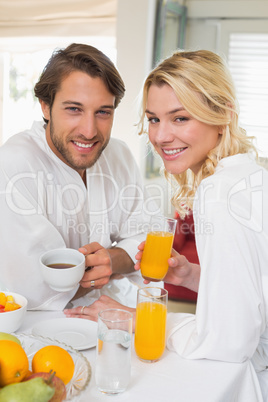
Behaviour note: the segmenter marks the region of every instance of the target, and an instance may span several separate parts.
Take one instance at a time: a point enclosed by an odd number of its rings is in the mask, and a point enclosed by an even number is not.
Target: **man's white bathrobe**
[[[137,247],[144,238],[143,232],[144,224],[148,219],[149,212],[156,207],[146,196],[137,166],[128,148],[122,141],[111,139],[108,145],[95,165],[87,170],[87,187],[83,182],[79,174],[59,159],[51,150],[46,142],[44,124],[36,121],[31,129],[13,136],[0,149],[0,265],[0,284],[11,291],[20,293],[27,297],[30,309],[41,309],[62,310],[78,289],[64,293],[59,293],[50,289],[43,281],[39,268],[39,257],[46,250],[67,247],[76,249],[92,242],[97,242],[107,249],[115,244],[126,251],[135,262]],[[119,279],[114,279],[100,290],[93,290],[86,298],[75,301],[75,305],[89,304],[102,294],[106,294],[125,304],[135,307],[137,286],[133,282],[144,285],[139,271]]]

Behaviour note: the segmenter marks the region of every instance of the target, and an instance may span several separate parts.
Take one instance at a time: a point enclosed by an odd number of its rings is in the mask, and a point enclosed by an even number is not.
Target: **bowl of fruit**
[[[17,331],[22,324],[26,313],[27,307],[27,299],[23,296],[19,294],[11,292],[0,291],[0,327],[1,331],[10,333]]]
[[[20,401],[45,402],[79,401],[81,397],[81,393],[85,391],[91,379],[91,367],[88,361],[83,354],[69,346],[51,339],[27,334],[9,334],[0,332],[0,402]]]

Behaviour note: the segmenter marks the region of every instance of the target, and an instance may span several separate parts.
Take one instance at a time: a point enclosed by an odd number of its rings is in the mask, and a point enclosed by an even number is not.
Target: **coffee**
[[[74,267],[76,266],[74,264],[62,263],[55,263],[53,264],[48,264],[47,266],[51,268],[60,269],[64,269]]]

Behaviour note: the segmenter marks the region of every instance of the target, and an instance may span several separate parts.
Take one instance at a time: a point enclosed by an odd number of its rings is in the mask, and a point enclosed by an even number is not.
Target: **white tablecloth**
[[[124,393],[113,396],[109,396],[101,394],[96,387],[94,375],[95,363],[95,348],[83,351],[89,362],[92,368],[92,378],[88,387],[75,401],[80,402],[96,402],[100,401],[117,402],[238,402],[262,402],[262,397],[256,379],[256,374],[254,369],[249,361],[240,364],[228,363],[206,360],[194,360],[182,359],[176,354],[167,350],[159,361],[154,363],[145,363],[140,361],[136,356],[134,348],[132,350],[132,368],[131,381],[128,389]],[[64,317],[63,312],[52,312],[31,311],[27,312],[25,322],[17,332],[31,333],[32,326],[37,322],[54,318]]]

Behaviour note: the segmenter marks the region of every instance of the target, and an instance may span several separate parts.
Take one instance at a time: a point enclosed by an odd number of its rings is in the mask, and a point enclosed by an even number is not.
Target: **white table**
[[[117,402],[210,402],[262,402],[262,399],[259,388],[255,386],[256,374],[250,362],[246,362],[241,364],[228,363],[206,360],[194,360],[182,359],[176,354],[167,350],[159,361],[154,363],[145,363],[140,361],[135,354],[134,347],[132,350],[132,366],[131,381],[128,389],[124,393],[112,396],[103,395],[98,390],[95,383],[94,373],[95,365],[95,348],[83,351],[89,362],[92,368],[92,378],[86,390],[74,401],[85,402],[96,402],[100,401]],[[27,312],[25,321],[21,328],[17,332],[31,333],[31,328],[36,322],[54,318],[65,317],[62,312],[51,312],[31,311]]]

